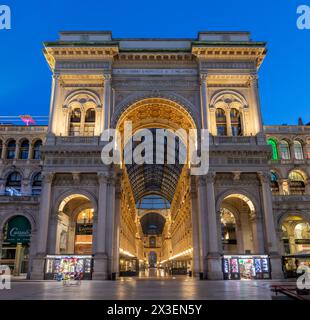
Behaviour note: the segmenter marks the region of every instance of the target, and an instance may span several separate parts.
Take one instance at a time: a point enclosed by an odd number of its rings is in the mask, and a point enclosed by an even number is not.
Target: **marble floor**
[[[56,299],[64,300],[79,299],[92,300],[97,299],[108,300],[112,299],[131,300],[182,300],[186,299],[201,300],[270,300],[272,296],[271,285],[280,283],[276,281],[200,281],[195,279],[178,277],[169,279],[154,279],[144,278],[138,279],[126,278],[115,281],[82,281],[79,286],[64,286],[61,282],[53,281],[11,281],[11,290],[0,290],[0,300],[27,299]]]

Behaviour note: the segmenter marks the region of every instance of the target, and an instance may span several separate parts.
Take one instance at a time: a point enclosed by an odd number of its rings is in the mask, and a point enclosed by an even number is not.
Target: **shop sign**
[[[84,224],[77,224],[76,227],[76,235],[92,235],[93,231],[93,224],[91,223],[88,223]]]
[[[30,223],[27,218],[26,218],[22,216],[18,216],[13,218],[8,221],[6,233],[5,237],[5,241],[11,243],[9,244],[14,244],[21,243],[26,244],[30,242],[31,234],[31,227]]]
[[[310,245],[310,239],[295,239],[295,244],[300,245]]]

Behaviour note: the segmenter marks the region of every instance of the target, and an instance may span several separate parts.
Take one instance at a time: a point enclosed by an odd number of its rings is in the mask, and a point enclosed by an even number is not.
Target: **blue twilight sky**
[[[247,0],[190,1],[176,0],[159,0],[153,1],[141,0],[119,1],[103,0],[68,0],[37,0],[19,1],[1,0],[0,4],[10,5],[12,12],[12,30],[0,30],[0,116],[25,114],[38,115],[48,115],[50,93],[51,73],[41,51],[43,41],[57,40],[59,30],[111,30],[114,37],[196,37],[198,31],[207,30],[232,30],[251,31],[253,40],[268,42],[268,55],[260,70],[260,89],[264,124],[296,124],[300,115],[306,122],[310,122],[310,30],[298,30],[296,26],[297,15],[296,10],[300,4],[310,4],[310,0],[284,0],[280,1],[268,0],[253,1]]]

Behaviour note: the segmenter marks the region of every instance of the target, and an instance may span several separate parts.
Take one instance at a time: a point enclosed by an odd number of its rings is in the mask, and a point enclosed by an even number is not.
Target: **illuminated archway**
[[[90,198],[83,194],[72,194],[65,197],[60,203],[58,207],[58,223],[56,229],[56,253],[65,254],[92,254],[93,232],[93,220],[95,208]]]
[[[165,162],[162,164],[127,164],[122,167],[123,171],[120,225],[121,270],[125,273],[124,266],[128,265],[132,269],[134,258],[147,264],[150,262],[148,258],[150,250],[156,252],[158,263],[165,261],[172,257],[176,260],[184,250],[191,250],[191,230],[186,230],[186,248],[183,248],[183,243],[178,242],[176,246],[171,248],[171,243],[176,243],[172,238],[176,237],[175,233],[170,234],[171,216],[175,219],[184,219],[191,216],[190,205],[190,200],[187,200],[186,205],[179,209],[180,198],[182,199],[188,191],[190,185],[188,175],[183,174],[189,167],[188,163],[180,165],[176,164],[170,165]],[[169,129],[175,131],[182,129],[185,134],[179,138],[183,143],[190,129],[196,129],[196,123],[188,110],[176,102],[163,98],[155,97],[153,98],[148,98],[135,102],[124,111],[117,119],[115,126],[121,134],[122,142],[122,150],[125,143],[123,139],[124,130],[126,121],[131,121],[133,134],[142,129],[148,129],[154,131],[157,129]],[[141,208],[141,200],[148,197],[157,197],[166,199],[169,204],[164,207],[168,211],[167,222],[160,235],[156,235],[156,248],[150,248],[150,239],[145,237],[140,219],[144,218],[137,213]],[[186,210],[183,215],[173,215],[173,211],[180,210]],[[151,208],[142,208],[148,211],[152,209],[154,213],[158,214],[161,209]],[[183,228],[182,221],[176,221],[174,225],[181,225],[180,230]],[[177,200],[175,194],[179,195]]]
[[[243,194],[234,193],[225,196],[220,205],[220,215],[222,230],[222,239],[223,251],[224,253],[247,254],[262,253],[262,246],[261,242],[258,238],[258,229],[259,227],[256,220],[256,210],[253,201],[248,197]]]

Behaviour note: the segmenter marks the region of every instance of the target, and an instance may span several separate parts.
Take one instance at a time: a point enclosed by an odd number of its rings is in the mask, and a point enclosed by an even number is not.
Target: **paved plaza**
[[[11,284],[11,290],[0,290],[0,299],[35,299],[72,300],[76,299],[91,300],[99,299],[104,300],[117,299],[126,300],[186,300],[254,300],[268,300],[272,299],[271,286],[275,284],[281,284],[277,281],[201,281],[194,279],[186,278],[164,279],[134,279],[128,278],[123,280],[111,281],[84,281],[78,286],[64,286],[61,282],[51,281],[13,281]]]

